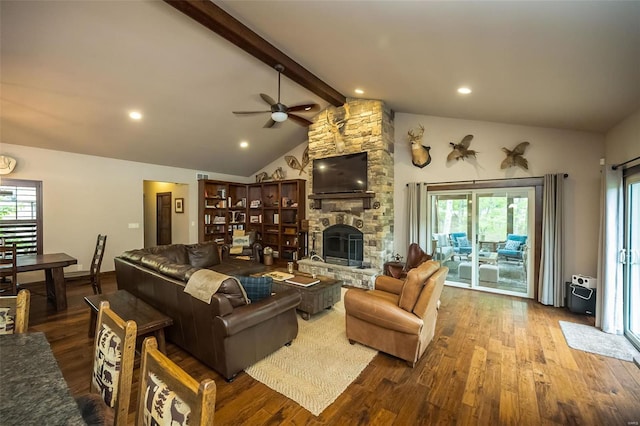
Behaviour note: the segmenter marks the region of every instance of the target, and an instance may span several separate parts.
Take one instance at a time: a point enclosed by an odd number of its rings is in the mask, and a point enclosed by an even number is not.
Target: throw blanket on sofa
[[[208,269],[200,269],[192,274],[187,283],[184,289],[185,292],[198,299],[210,305],[212,295],[216,293],[225,280],[230,279],[237,281],[236,278]],[[249,301],[242,285],[238,282],[240,290],[242,290],[245,301]]]

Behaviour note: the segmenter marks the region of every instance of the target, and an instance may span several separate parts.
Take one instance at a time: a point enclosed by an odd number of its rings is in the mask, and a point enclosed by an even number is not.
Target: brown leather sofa
[[[448,270],[438,262],[430,260],[409,271],[405,280],[382,275],[376,278],[374,290],[349,289],[345,294],[346,326],[346,334],[351,344],[360,343],[405,360],[412,368],[423,354],[434,335],[440,296]]]
[[[126,290],[171,317],[175,323],[166,329],[167,339],[179,346],[230,381],[236,374],[294,339],[298,332],[296,309],[301,300],[299,293],[291,290],[281,292],[254,303],[247,304],[236,280],[227,279],[213,296],[210,305],[195,298],[183,291],[187,281],[194,272],[205,267],[226,274],[246,275],[264,269],[263,265],[250,261],[220,258],[217,245],[213,243],[186,245],[177,244],[129,251],[114,259],[118,288]]]

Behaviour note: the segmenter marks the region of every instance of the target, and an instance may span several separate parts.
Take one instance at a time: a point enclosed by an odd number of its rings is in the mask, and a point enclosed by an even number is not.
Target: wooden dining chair
[[[158,350],[156,337],[148,337],[143,341],[142,357],[136,426],[147,426],[161,424],[203,426],[213,424],[216,394],[216,386],[214,380],[206,379],[199,383]]]
[[[94,359],[91,377],[90,394],[77,398],[84,420],[89,424],[112,425],[119,426],[126,425],[130,400],[131,389],[135,352],[135,345],[137,330],[137,324],[133,321],[125,321],[111,310],[108,302],[104,301],[100,304],[96,326],[94,345]]]
[[[90,269],[86,270],[66,272],[64,274],[65,281],[69,282],[82,281],[91,284],[94,294],[101,294],[102,292],[100,277],[100,269],[106,245],[107,236],[99,234],[97,238],[94,254],[91,262]]]
[[[0,245],[0,278],[4,284],[9,280],[11,288],[10,291],[12,295],[17,295],[18,290],[17,277],[17,270],[16,257],[17,253],[15,244],[11,243],[11,244]],[[0,292],[3,292],[7,290],[1,290]]]
[[[28,328],[30,305],[30,292],[25,289],[19,291],[18,296],[6,296],[0,297],[0,334],[26,333]]]

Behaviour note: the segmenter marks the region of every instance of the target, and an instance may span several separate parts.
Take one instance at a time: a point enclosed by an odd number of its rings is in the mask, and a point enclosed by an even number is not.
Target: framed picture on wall
[[[175,201],[175,213],[184,213],[184,198],[176,198]]]

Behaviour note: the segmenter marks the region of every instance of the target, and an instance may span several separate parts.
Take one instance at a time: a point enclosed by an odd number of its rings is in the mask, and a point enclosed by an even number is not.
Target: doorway
[[[625,319],[624,333],[631,342],[640,350],[640,167],[629,170],[629,174],[625,173],[625,227],[624,262],[623,266]]]
[[[432,250],[436,258],[450,269],[446,282],[450,285],[530,298],[534,297],[533,273],[531,247],[535,247],[535,187],[521,187],[517,188],[486,188],[474,190],[429,191],[428,205],[429,237],[433,242]]]
[[[171,208],[172,202],[172,193],[170,192],[156,193],[156,243],[158,246],[172,244],[172,212]]]

